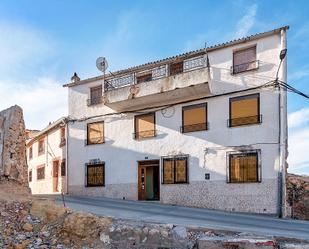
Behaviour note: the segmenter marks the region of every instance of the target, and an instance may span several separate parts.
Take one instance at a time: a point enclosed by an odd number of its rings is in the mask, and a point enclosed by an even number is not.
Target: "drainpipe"
[[[69,187],[68,180],[69,177],[68,176],[69,171],[68,173],[69,157],[69,123],[67,119],[66,122],[66,126],[65,124],[66,130],[65,128],[66,132],[66,147],[65,145],[66,151],[66,158],[65,162],[66,172],[65,176],[66,182],[66,194],[70,193],[69,192],[69,190],[68,185]]]
[[[287,175],[286,169],[287,147],[287,135],[288,131],[287,122],[287,91],[282,90],[282,89],[278,83],[278,90],[279,112],[278,110],[279,118],[278,122],[279,124],[279,134],[278,132],[279,140],[278,138],[279,144],[279,163],[278,184],[278,216],[281,218],[286,216],[286,173]],[[287,60],[285,57],[281,63],[280,61],[281,65],[280,71],[276,80],[276,84],[280,80],[287,83]],[[287,48],[286,43],[286,30],[282,28],[281,33],[281,50],[282,50]]]

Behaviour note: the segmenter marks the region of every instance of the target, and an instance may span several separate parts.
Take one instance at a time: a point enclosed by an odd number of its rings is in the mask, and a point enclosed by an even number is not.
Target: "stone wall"
[[[25,125],[23,117],[23,112],[21,107],[15,105],[11,107],[0,112],[0,179],[6,178],[10,180],[15,180],[22,184],[26,185],[28,183],[27,176],[26,148],[26,140]]]

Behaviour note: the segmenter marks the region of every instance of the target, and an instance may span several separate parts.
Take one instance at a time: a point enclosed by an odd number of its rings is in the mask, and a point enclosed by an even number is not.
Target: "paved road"
[[[288,220],[265,216],[230,213],[205,209],[193,208],[171,205],[166,205],[154,202],[142,202],[123,200],[107,199],[109,198],[78,197],[66,196],[65,201],[66,205],[74,210],[91,212],[98,215],[129,219],[140,220],[158,223],[169,223],[192,227],[204,227],[214,229],[228,230],[242,232],[250,232],[259,234],[279,236],[303,239],[309,239],[309,221],[304,221]],[[57,202],[61,203],[61,197],[56,197]]]

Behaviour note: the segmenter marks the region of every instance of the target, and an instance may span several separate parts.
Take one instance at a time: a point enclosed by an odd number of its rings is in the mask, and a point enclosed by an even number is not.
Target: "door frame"
[[[157,167],[158,171],[158,200],[160,200],[160,187],[161,183],[160,178],[160,159],[149,159],[145,160],[141,160],[137,161],[138,168],[137,166],[138,172],[137,176],[138,178],[137,190],[138,194],[138,200],[143,201],[147,201],[144,195],[146,194],[142,194],[140,190],[141,188],[141,176],[140,176],[142,167],[143,168],[146,169],[148,167]],[[144,184],[145,188],[145,193],[146,191],[146,171],[145,169]]]
[[[60,159],[57,158],[52,161],[52,182],[53,192],[59,192],[59,173]],[[55,165],[57,168],[57,172],[55,172]]]

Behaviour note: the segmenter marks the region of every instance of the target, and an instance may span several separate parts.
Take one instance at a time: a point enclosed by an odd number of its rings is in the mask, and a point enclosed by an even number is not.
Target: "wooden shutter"
[[[244,171],[245,169],[244,176],[244,181],[247,182],[256,182],[258,181],[257,176],[258,175],[257,172],[257,155],[249,155],[244,158]]]
[[[197,131],[202,130],[206,130],[207,128],[207,109],[206,104],[202,104],[204,105],[198,105],[194,106],[186,107],[183,108],[183,127],[182,131],[185,132]]]
[[[256,61],[256,47],[252,47],[250,48],[238,51],[235,51],[233,54],[233,69],[234,73],[237,73],[253,69],[257,66],[256,65],[254,62]]]
[[[163,159],[163,183],[167,184],[174,183],[174,163],[173,159]]]
[[[96,104],[101,103],[102,97],[102,85],[96,87],[90,88],[90,94],[91,104]]]
[[[233,182],[241,182],[242,180],[241,160],[241,159],[242,158],[234,155],[230,157],[230,181]]]
[[[136,136],[134,137],[138,138],[153,137],[155,136],[155,115],[156,114],[152,113],[151,114],[136,116],[135,123],[136,128],[135,126],[136,132],[135,130]]]
[[[243,154],[231,155],[230,158],[230,182],[240,183],[245,182],[258,182],[258,166],[257,161],[258,163],[257,153],[251,153],[247,154],[245,153]]]
[[[104,142],[104,123],[102,122],[97,122],[99,123],[94,123],[88,124],[87,133],[87,138],[88,144],[99,144]]]
[[[176,158],[175,161],[176,172],[175,181],[178,183],[186,183],[187,181],[187,158]]]

